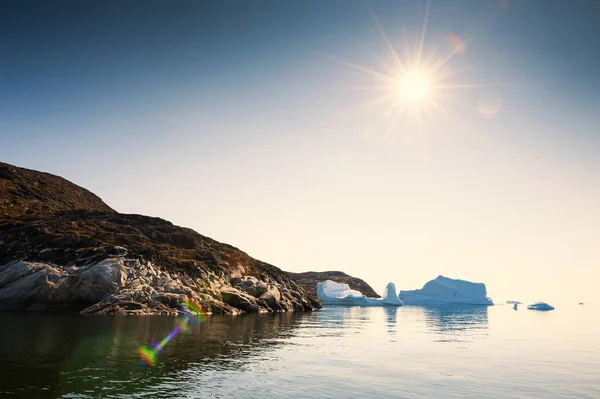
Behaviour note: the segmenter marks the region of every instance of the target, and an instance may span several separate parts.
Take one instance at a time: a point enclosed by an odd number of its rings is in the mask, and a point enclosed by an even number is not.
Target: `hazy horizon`
[[[455,2],[433,1],[264,2],[260,8],[241,2],[179,2],[177,8],[167,3],[3,2],[0,7],[0,116],[0,161],[59,175],[95,193],[118,212],[155,215],[237,247],[256,258],[292,272],[339,270],[365,280],[379,293],[390,280],[400,289],[415,289],[439,275],[485,283],[493,300],[599,302],[600,194],[600,51],[595,42],[600,36],[600,3],[592,1],[549,2],[460,0]],[[398,99],[382,99],[396,75],[396,61],[386,38],[404,63],[414,64],[419,52],[434,84],[408,106],[398,106]]]

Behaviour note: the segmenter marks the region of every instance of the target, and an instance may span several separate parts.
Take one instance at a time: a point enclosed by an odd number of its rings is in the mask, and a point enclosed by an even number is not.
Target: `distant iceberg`
[[[487,292],[485,284],[481,283],[475,283],[463,280],[451,279],[440,275],[435,279],[428,282],[424,285],[422,289],[402,291],[400,293],[400,299],[407,305],[429,305],[452,304],[477,305],[493,305],[493,301],[487,297]]]
[[[509,304],[518,304],[516,305],[523,304],[519,301],[511,300],[507,300],[506,303]]]
[[[317,283],[317,297],[322,304],[336,305],[359,306],[402,306],[403,302],[398,298],[394,284],[390,282],[386,287],[382,298],[368,298],[359,291],[351,289],[348,284],[339,283],[329,280]]]
[[[544,302],[538,302],[528,306],[528,309],[531,310],[545,311],[554,310],[554,307]]]

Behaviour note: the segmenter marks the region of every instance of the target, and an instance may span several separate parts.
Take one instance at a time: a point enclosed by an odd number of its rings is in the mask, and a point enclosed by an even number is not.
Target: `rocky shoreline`
[[[303,311],[319,309],[320,304],[285,272],[276,267],[252,258],[235,247],[215,241],[192,230],[176,226],[162,219],[139,215],[128,215],[115,212],[93,194],[59,177],[0,163],[0,310],[27,311],[75,311],[87,314],[178,314],[182,301],[190,297],[202,304],[209,313],[225,313]]]

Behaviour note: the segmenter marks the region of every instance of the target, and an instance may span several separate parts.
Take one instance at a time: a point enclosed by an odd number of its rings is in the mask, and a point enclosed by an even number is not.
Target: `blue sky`
[[[95,192],[118,211],[157,215],[243,249],[253,256],[292,271],[338,269],[364,278],[380,291],[390,279],[400,288],[414,288],[439,274],[487,282],[491,295],[600,301],[590,280],[597,282],[600,240],[600,136],[598,132],[600,101],[599,3],[595,1],[431,1],[376,1],[152,2],[1,2],[0,7],[0,160],[20,166],[55,173]],[[455,73],[445,83],[473,86],[447,90],[437,109],[430,108],[423,124],[402,116],[393,124],[394,103],[376,103],[378,80],[350,66],[384,72],[394,60],[378,31],[372,14],[402,58],[410,59],[401,49],[416,46],[427,13],[428,21],[423,49],[429,54],[439,47],[438,59],[448,48],[448,34],[459,38],[466,50],[450,58],[446,68]]]

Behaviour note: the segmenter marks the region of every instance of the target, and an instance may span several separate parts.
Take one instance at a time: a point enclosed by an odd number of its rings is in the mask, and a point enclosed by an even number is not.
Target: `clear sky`
[[[457,0],[409,1],[314,1],[192,1],[0,2],[0,161],[60,175],[93,191],[119,212],[156,215],[242,249],[251,255],[289,271],[340,270],[367,280],[379,292],[391,280],[400,288],[413,289],[439,275],[485,282],[493,299],[600,301],[600,62],[600,1]]]

